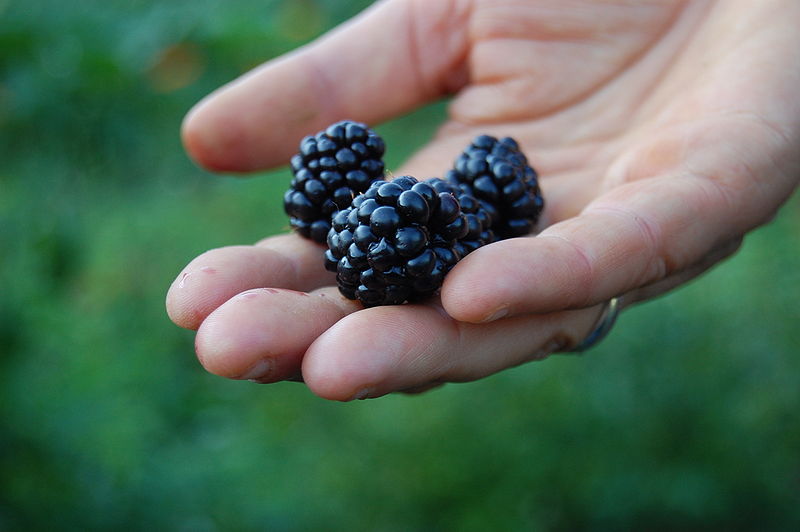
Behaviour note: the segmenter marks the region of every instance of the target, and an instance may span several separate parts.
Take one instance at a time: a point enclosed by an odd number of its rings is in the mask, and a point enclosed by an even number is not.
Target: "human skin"
[[[182,132],[186,149],[198,164],[215,171],[242,173],[286,164],[300,138],[344,117],[374,125],[446,96],[452,96],[447,119],[430,142],[394,173],[422,178],[442,174],[473,137],[483,133],[516,138],[539,173],[546,206],[538,236],[511,239],[486,246],[467,256],[448,274],[439,299],[428,303],[365,309],[339,295],[332,275],[323,269],[320,246],[292,234],[269,237],[252,246],[234,246],[211,250],[191,261],[168,290],[167,310],[175,324],[197,330],[196,349],[200,361],[212,374],[267,383],[301,378],[314,393],[333,400],[373,397],[396,391],[421,391],[444,382],[473,380],[577,345],[593,327],[606,300],[620,296],[625,305],[653,298],[694,278],[737,250],[745,234],[772,218],[800,180],[800,4],[794,0],[656,1],[522,0],[385,0],[311,44],[267,63],[207,97],[187,115]]]

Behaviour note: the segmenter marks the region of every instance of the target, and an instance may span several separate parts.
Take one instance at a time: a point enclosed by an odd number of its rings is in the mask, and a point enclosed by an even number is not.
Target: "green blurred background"
[[[608,340],[585,357],[560,357],[510,370],[477,383],[454,385],[417,397],[393,396],[349,405],[323,401],[297,383],[258,386],[206,374],[193,357],[193,335],[169,323],[162,304],[166,288],[185,263],[207,248],[254,241],[286,226],[279,199],[289,177],[285,169],[249,180],[212,176],[194,168],[182,151],[177,134],[183,113],[204,94],[257,64],[307,41],[368,5],[366,0],[104,1],[0,0],[0,473],[0,530],[517,530],[648,529],[800,530],[800,305],[800,203],[796,196],[770,225],[749,235],[742,252],[700,280],[662,299],[628,310]],[[445,110],[439,105],[377,128],[391,148],[387,163],[393,168],[430,134]]]

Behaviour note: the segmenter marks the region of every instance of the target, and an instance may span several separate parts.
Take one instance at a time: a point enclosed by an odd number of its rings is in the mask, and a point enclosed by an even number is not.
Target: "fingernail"
[[[271,372],[273,365],[273,361],[268,358],[264,358],[251,367],[247,372],[239,378],[243,380],[259,380],[264,378]]]
[[[531,355],[530,360],[542,360],[547,358],[551,355],[564,348],[562,343],[558,341],[552,340],[541,349]]]
[[[506,307],[501,307],[488,317],[482,321],[485,323],[495,321],[504,317],[509,314],[509,309]]]
[[[532,355],[530,356],[530,360],[533,361],[537,361],[545,359],[550,356],[551,353],[543,349],[536,352]]]
[[[564,342],[553,340],[546,344],[543,350],[550,354],[560,351],[564,348]]]
[[[363,388],[353,395],[349,400],[363,400],[369,397],[370,393],[372,392],[372,388]]]

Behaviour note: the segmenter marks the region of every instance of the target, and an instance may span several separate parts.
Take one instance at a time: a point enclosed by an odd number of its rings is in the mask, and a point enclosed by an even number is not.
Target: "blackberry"
[[[538,181],[538,175],[528,162],[515,140],[509,137],[500,139],[487,135],[480,135],[474,139],[468,148],[456,159],[454,168],[447,173],[446,179],[455,184],[467,186],[485,209],[490,213],[493,220],[492,229],[500,239],[526,235],[532,231],[543,208],[544,203]]]
[[[291,158],[291,167],[294,175],[289,189],[284,195],[284,209],[289,216],[291,225],[300,235],[324,244],[330,227],[330,218],[336,211],[348,207],[355,196],[365,191],[374,180],[383,180],[384,166],[382,159],[385,149],[384,141],[373,131],[363,124],[354,121],[344,120],[331,125],[325,130],[302,139],[299,146],[299,153]]]
[[[359,300],[366,306],[388,305],[421,300],[431,296],[440,288],[446,274],[460,259],[457,241],[465,237],[470,229],[467,217],[462,211],[458,201],[451,192],[438,192],[434,186],[405,175],[384,183],[374,182],[365,193],[355,198],[350,207],[339,211],[332,217],[332,226],[327,239],[329,248],[325,254],[325,268],[336,273],[340,292],[346,297]]]
[[[479,201],[475,198],[467,185],[460,185],[437,178],[430,178],[424,182],[431,185],[437,193],[448,192],[454,195],[458,201],[462,211],[466,217],[468,228],[467,234],[456,242],[456,249],[461,258],[482,246],[497,241],[491,228],[493,220],[492,213],[483,207]]]

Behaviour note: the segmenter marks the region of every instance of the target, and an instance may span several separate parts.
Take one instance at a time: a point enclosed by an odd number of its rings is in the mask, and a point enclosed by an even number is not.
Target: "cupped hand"
[[[651,298],[688,281],[735,251],[747,232],[771,219],[796,186],[800,175],[800,37],[800,4],[792,0],[641,2],[529,0],[384,0],[312,44],[268,63],[210,95],[188,114],[182,131],[187,150],[199,164],[217,171],[244,172],[286,164],[300,138],[344,117],[375,124],[451,94],[449,118],[432,141],[395,172],[424,178],[443,174],[473,137],[483,133],[516,138],[540,175],[547,206],[538,236],[498,242],[471,253],[450,272],[436,302],[365,309],[339,295],[332,275],[322,269],[322,248],[295,235],[274,236],[256,244],[211,250],[194,259],[175,280],[166,298],[169,315],[180,326],[197,330],[197,356],[209,371],[227,377],[269,382],[301,378],[319,396],[342,400],[377,396],[396,391],[420,391],[442,382],[472,380],[576,345],[593,327],[605,301],[620,296],[626,304]]]

